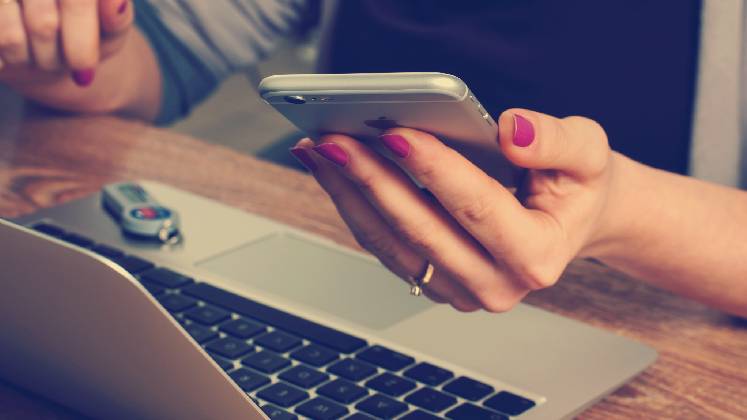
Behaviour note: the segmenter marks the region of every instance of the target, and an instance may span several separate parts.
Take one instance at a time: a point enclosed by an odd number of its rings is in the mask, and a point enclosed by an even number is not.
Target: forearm
[[[747,316],[747,192],[724,187],[650,168],[619,155],[614,155],[615,174],[609,200],[609,210],[604,222],[608,227],[609,237],[597,246],[596,256],[607,264],[652,284],[692,298],[737,315]]]
[[[22,74],[7,80],[12,87],[31,100],[52,108],[70,112],[94,114],[115,114],[150,120],[156,119],[161,99],[161,77],[158,63],[150,46],[140,31],[134,30],[125,39],[121,51],[104,61],[97,67],[94,81],[90,86],[83,88],[76,85],[68,74],[56,74],[41,78],[35,77],[26,82]]]

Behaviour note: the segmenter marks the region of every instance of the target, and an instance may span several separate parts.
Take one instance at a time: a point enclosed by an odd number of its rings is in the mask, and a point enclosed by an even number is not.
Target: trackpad
[[[383,329],[431,307],[427,299],[416,299],[409,295],[406,286],[383,266],[359,256],[347,254],[321,244],[288,234],[279,234],[269,236],[198,263],[198,266],[230,281],[232,285],[239,288],[244,284],[284,297],[374,329]]]

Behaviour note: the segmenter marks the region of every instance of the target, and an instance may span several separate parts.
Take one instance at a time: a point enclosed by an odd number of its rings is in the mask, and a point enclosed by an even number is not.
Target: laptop
[[[154,182],[140,182],[160,202],[179,211],[185,240],[171,247],[127,238],[103,207],[98,194],[13,221],[0,221],[0,287],[0,377],[95,418],[182,419],[376,419],[555,419],[572,417],[634,377],[657,358],[654,349],[628,339],[524,304],[505,314],[464,313],[408,295],[408,287],[371,257],[286,225],[229,207],[215,201]]]

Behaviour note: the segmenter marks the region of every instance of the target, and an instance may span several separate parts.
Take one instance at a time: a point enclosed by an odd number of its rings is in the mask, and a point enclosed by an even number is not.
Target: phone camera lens
[[[287,102],[293,104],[305,104],[306,102],[305,98],[302,96],[298,96],[295,95],[291,96],[285,96],[284,99]]]

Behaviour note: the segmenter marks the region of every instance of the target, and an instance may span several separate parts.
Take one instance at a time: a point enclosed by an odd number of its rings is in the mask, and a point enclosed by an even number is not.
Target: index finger
[[[98,0],[60,0],[60,10],[62,42],[65,59],[69,67],[75,71],[82,72],[92,72],[99,62],[99,46],[100,30],[98,16]]]

